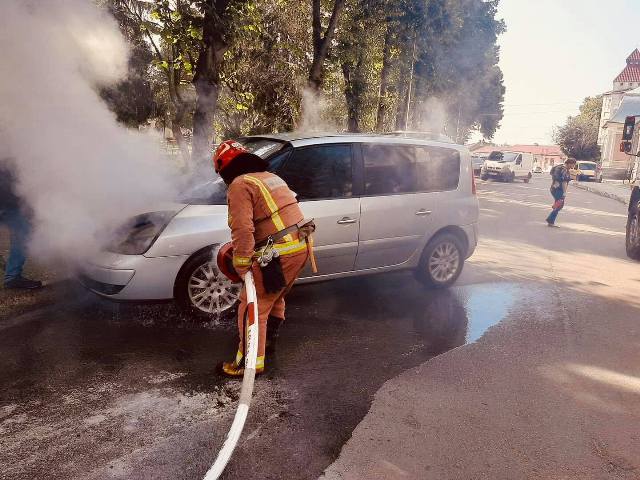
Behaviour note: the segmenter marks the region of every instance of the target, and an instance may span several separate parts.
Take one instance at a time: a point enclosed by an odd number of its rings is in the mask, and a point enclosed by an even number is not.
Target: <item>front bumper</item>
[[[81,283],[88,289],[101,296],[124,301],[163,300],[172,299],[175,281],[179,271],[189,257],[188,255],[165,257],[146,257],[142,255],[126,255],[107,252],[102,252],[81,266],[78,277]]]

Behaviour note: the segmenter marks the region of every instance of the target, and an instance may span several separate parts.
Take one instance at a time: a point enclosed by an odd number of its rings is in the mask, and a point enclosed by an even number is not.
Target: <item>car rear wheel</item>
[[[523,179],[524,183],[529,183],[532,177],[532,174],[530,173]]]
[[[640,201],[636,201],[634,206],[630,209],[626,231],[626,250],[628,257],[636,260],[640,260]]]
[[[174,290],[176,300],[180,307],[189,312],[203,317],[218,318],[224,314],[231,314],[239,301],[241,285],[232,282],[219,271],[211,249],[207,249],[195,255],[187,261],[181,270],[177,278]]]
[[[422,255],[419,266],[415,273],[418,280],[425,285],[431,288],[446,288],[453,284],[459,276],[463,268],[465,256],[463,244],[457,236],[448,233],[438,235],[429,242]]]

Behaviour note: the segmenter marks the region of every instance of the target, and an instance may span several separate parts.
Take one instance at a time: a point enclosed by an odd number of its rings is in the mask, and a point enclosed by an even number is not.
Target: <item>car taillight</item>
[[[475,179],[473,168],[471,170],[472,189],[472,193],[473,195],[477,195],[477,191]]]

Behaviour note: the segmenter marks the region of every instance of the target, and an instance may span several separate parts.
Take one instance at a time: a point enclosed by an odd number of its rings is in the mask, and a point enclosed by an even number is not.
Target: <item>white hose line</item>
[[[247,312],[249,312],[249,325],[247,330],[245,351],[246,351],[245,367],[242,386],[237,410],[232,424],[226,439],[214,463],[205,475],[204,480],[216,480],[220,476],[231,457],[243,430],[250,406],[255,378],[259,336],[258,307],[255,285],[252,273],[250,271],[245,275],[244,280],[247,297]]]

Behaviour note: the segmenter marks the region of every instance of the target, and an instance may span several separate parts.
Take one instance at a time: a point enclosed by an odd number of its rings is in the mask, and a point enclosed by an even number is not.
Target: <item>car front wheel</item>
[[[429,242],[422,255],[419,266],[415,273],[418,280],[425,285],[431,288],[446,288],[453,284],[457,279],[462,271],[465,257],[463,244],[454,234],[446,233],[437,236]]]
[[[634,206],[631,207],[627,223],[626,234],[626,250],[628,257],[636,260],[640,260],[640,201],[636,201]]]
[[[174,294],[178,305],[188,312],[204,317],[217,318],[234,310],[239,300],[241,285],[232,282],[220,272],[213,256],[213,249],[207,249],[195,255],[186,262],[177,277],[174,289]]]

